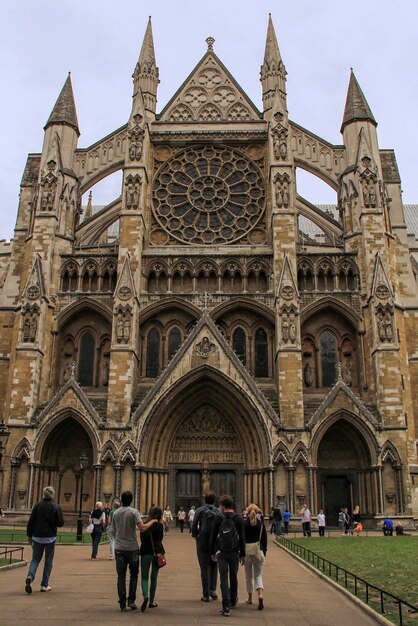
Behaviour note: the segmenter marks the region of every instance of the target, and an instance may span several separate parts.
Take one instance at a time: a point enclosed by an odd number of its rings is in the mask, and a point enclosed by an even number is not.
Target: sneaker
[[[128,607],[132,610],[137,610],[137,606],[135,602],[128,602]]]
[[[210,600],[209,596],[202,596],[201,599],[202,602],[210,602]]]
[[[51,590],[51,587],[49,585],[45,586],[42,586],[41,584],[40,591],[43,592],[47,592]]]
[[[28,576],[25,581],[25,590],[27,594],[31,594],[32,592],[32,588],[31,586],[32,580],[30,576]]]
[[[225,617],[229,617],[230,615],[230,611],[229,607],[222,608],[219,612],[220,615]]]
[[[217,600],[218,598],[218,596],[216,592],[215,591],[211,591],[210,594],[210,598],[213,600]]]

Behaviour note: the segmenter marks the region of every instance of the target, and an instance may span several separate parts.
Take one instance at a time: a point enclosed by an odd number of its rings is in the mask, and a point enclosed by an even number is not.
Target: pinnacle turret
[[[71,80],[71,74],[70,71],[46,124],[44,128],[45,130],[50,126],[54,124],[61,124],[70,126],[76,130],[78,137],[80,134],[74,97]]]
[[[261,66],[260,77],[263,93],[263,107],[265,111],[271,108],[277,86],[284,101],[286,100],[286,90],[285,86],[286,80],[286,71],[281,56],[271,16],[269,13],[268,27],[267,31],[265,51],[263,65]]]
[[[140,89],[144,100],[145,108],[154,114],[156,110],[157,85],[159,84],[159,71],[156,65],[156,62],[152,30],[151,17],[149,19],[143,41],[138,61],[133,75],[134,83],[134,98]]]
[[[377,123],[357,80],[352,69],[351,70],[350,79],[347,94],[343,120],[341,128],[341,132],[343,132],[346,125],[354,121],[362,120],[369,121],[376,127]]]

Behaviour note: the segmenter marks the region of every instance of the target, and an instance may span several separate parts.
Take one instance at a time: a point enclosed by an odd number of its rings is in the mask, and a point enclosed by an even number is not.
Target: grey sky
[[[160,75],[157,110],[161,110],[206,51],[205,37],[212,35],[215,39],[215,51],[256,105],[261,109],[260,65],[263,59],[268,13],[272,13],[281,53],[288,73],[287,89],[289,115],[291,119],[333,143],[341,143],[340,128],[351,65],[377,121],[380,148],[395,148],[406,203],[418,202],[418,180],[415,148],[418,126],[417,110],[418,76],[415,65],[418,54],[417,24],[418,0],[353,0],[349,3],[332,0],[269,0],[214,0],[204,3],[197,0],[161,0],[157,3],[146,0],[74,0],[67,2],[52,0],[0,0],[0,119],[2,142],[0,173],[0,237],[12,237],[16,216],[20,181],[28,152],[41,152],[44,125],[67,75],[71,71],[81,135],[78,146],[86,147],[125,123],[130,113],[133,70],[137,60],[148,16],[152,15],[154,39]],[[300,180],[299,190],[312,202],[332,202],[336,195],[324,185]],[[112,200],[98,189],[93,202],[100,203]]]

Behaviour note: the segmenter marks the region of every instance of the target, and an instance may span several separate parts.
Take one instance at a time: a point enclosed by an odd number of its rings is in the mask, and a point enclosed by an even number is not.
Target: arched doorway
[[[77,513],[79,509],[81,482],[79,461],[81,454],[85,453],[89,461],[87,468],[84,473],[83,482],[82,507],[83,511],[91,511],[93,507],[95,498],[93,488],[93,450],[90,438],[83,426],[74,418],[68,417],[57,424],[45,439],[41,455],[41,464],[38,471],[38,493],[41,494],[43,486],[51,485],[55,488],[57,501],[65,512]]]
[[[264,420],[239,387],[214,368],[204,366],[195,370],[173,385],[164,397],[160,399],[148,416],[140,432],[139,451],[140,463],[146,468],[141,472],[140,511],[147,511],[151,503],[168,504],[174,509],[180,506],[200,505],[205,491],[212,488],[219,496],[229,492],[234,498],[237,509],[253,501],[267,510],[270,505],[272,485],[272,475],[269,469],[271,443]]]
[[[373,476],[370,449],[363,435],[349,420],[341,418],[334,422],[326,431],[322,437],[318,447],[317,462],[318,509],[323,508],[328,525],[338,525],[338,514],[341,507],[347,507],[351,512],[355,506],[359,504],[362,514],[373,514],[375,509],[373,487]]]

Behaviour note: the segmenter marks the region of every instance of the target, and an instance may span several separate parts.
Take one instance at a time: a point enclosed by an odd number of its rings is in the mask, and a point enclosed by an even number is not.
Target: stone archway
[[[241,390],[229,383],[220,372],[208,368],[203,371],[195,371],[181,380],[155,405],[155,409],[146,420],[140,434],[139,457],[142,466],[140,492],[140,509],[145,512],[152,503],[169,504],[172,508],[180,505],[200,504],[203,492],[210,487],[220,495],[232,490],[238,508],[254,500],[267,510],[270,505],[272,486],[272,476],[270,469],[271,446],[267,426],[264,419]]]
[[[84,473],[83,483],[82,508],[84,512],[91,511],[94,507],[95,494],[94,489],[94,472],[93,468],[94,458],[92,442],[87,432],[77,420],[68,416],[58,423],[45,438],[40,457],[40,464],[37,469],[37,490],[39,499],[42,492],[42,488],[47,485],[55,486],[56,498],[65,513],[77,513],[79,509],[81,481],[79,459],[83,452],[88,456],[88,466]]]
[[[375,473],[372,467],[372,456],[369,445],[361,431],[347,419],[341,418],[333,422],[322,435],[317,448],[317,507],[324,510],[328,525],[338,525],[338,513],[341,507],[346,507],[351,511],[358,504],[362,515],[375,515],[377,508],[375,486]]]

